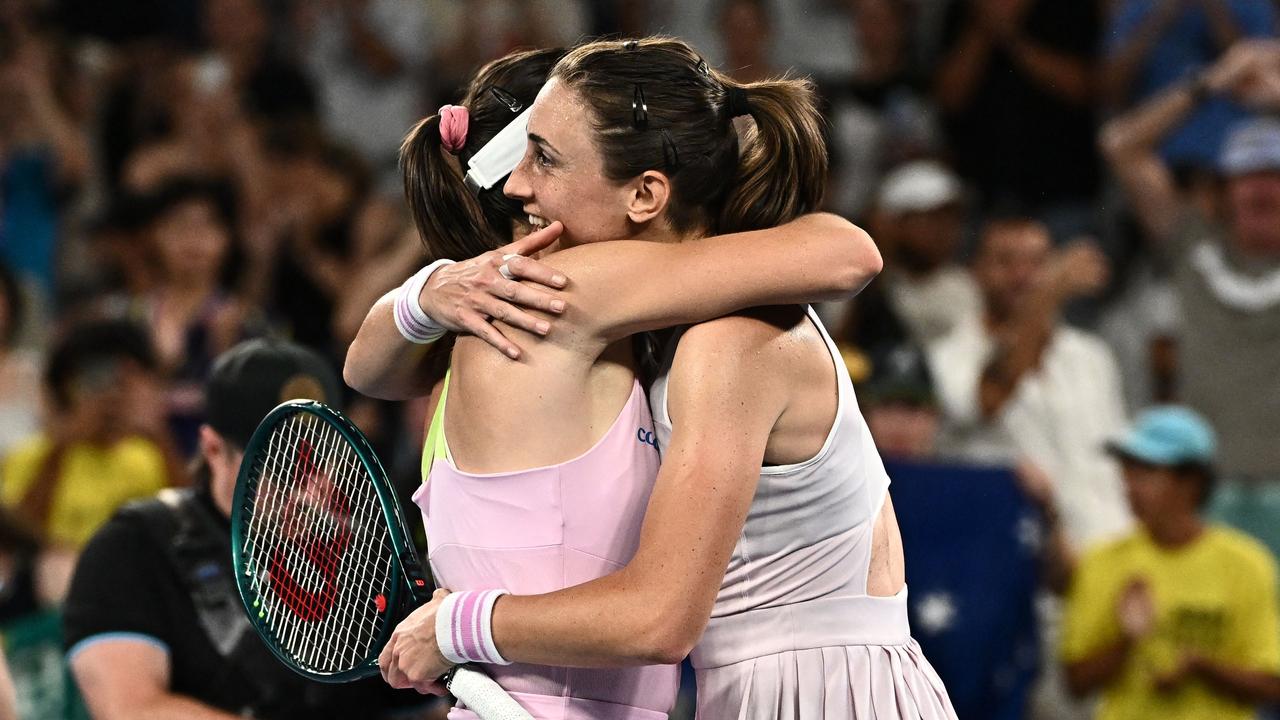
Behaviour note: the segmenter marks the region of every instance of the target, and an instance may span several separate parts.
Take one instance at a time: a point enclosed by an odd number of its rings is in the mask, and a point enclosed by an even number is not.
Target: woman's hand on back
[[[556,222],[506,246],[468,260],[444,266],[432,273],[419,298],[420,305],[430,317],[449,331],[476,335],[513,359],[520,358],[521,349],[492,324],[491,320],[497,320],[538,335],[546,335],[551,329],[551,322],[533,316],[525,310],[532,309],[551,314],[561,314],[566,303],[557,291],[565,287],[569,280],[564,274],[528,256],[548,247],[559,238],[564,226]],[[504,264],[513,279],[504,276],[500,269]]]

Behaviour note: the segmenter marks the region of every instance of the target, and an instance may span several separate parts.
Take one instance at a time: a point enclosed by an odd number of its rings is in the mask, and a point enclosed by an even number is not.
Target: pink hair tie
[[[439,129],[442,144],[450,153],[457,154],[465,144],[469,126],[469,112],[465,106],[445,105],[439,109],[440,120]]]

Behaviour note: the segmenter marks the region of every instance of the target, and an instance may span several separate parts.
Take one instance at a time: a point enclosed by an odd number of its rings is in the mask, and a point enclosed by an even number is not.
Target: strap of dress
[[[426,435],[422,457],[421,471],[422,481],[427,482],[433,462],[436,457],[443,457],[448,458],[448,450],[444,432],[444,411],[446,404],[451,372],[451,370],[446,372],[438,402]]]

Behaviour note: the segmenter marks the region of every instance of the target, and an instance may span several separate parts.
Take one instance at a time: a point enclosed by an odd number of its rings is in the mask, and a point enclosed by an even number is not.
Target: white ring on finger
[[[523,257],[518,254],[507,254],[502,257],[503,263],[499,266],[498,271],[505,279],[514,281],[516,278],[512,273],[508,265],[508,261],[512,258]]]

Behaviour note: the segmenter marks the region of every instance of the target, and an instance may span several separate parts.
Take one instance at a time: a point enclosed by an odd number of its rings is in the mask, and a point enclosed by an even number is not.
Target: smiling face
[[[560,242],[566,246],[633,237],[644,233],[652,223],[665,205],[665,195],[656,214],[646,202],[659,173],[647,172],[632,179],[620,182],[609,179],[605,173],[603,156],[593,140],[592,113],[580,95],[558,78],[553,78],[543,87],[530,113],[526,154],[508,179],[503,191],[510,197],[520,200],[534,225],[541,226],[560,220],[566,228]]]

